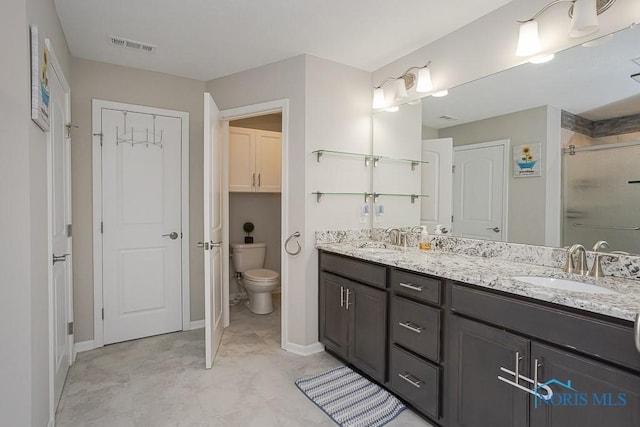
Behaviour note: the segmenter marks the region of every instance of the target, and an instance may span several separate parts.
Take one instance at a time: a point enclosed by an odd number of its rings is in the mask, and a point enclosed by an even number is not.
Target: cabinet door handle
[[[413,332],[420,334],[423,328],[421,326],[415,325],[410,322],[404,322],[406,323],[400,322],[399,321],[399,325]]]
[[[258,187],[262,186],[261,185],[261,173],[258,173]]]
[[[340,307],[344,307],[344,287],[341,286],[340,289]]]
[[[401,374],[403,373],[399,373],[398,376],[409,383],[410,384],[417,388],[421,388],[421,386],[423,382],[417,378],[415,380],[411,378],[415,378],[411,374],[407,373]]]
[[[423,288],[423,286],[419,285],[415,285],[411,283],[405,283],[401,282],[400,281],[399,286],[403,287],[416,291],[421,292]]]
[[[636,313],[635,324],[634,332],[635,340],[635,345],[638,352],[640,352],[640,313],[638,313],[637,315]]]
[[[519,374],[520,371],[519,366],[520,360],[522,360],[522,357],[520,356],[518,351],[516,351],[515,356],[515,378],[516,384],[519,384],[520,375]]]
[[[349,310],[349,307],[351,304],[349,300],[351,292],[351,290],[347,288],[346,289],[346,302],[345,304],[346,310]]]
[[[255,187],[256,181],[256,177],[254,172],[252,175],[252,187]]]

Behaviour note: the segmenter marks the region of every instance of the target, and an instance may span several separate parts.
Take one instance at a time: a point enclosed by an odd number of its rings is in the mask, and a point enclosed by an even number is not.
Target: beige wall
[[[74,251],[74,308],[76,324],[76,341],[92,340],[94,331],[93,320],[92,197],[92,143],[91,102],[92,98],[189,112],[190,124],[189,135],[190,145],[189,160],[190,176],[189,189],[190,262],[189,266],[191,290],[190,294],[191,320],[204,319],[204,304],[203,253],[194,246],[203,234],[202,158],[203,152],[203,104],[204,82],[158,73],[74,58],[72,62],[72,101],[73,121],[79,128],[74,131],[72,144]]]
[[[547,139],[547,107],[536,108],[442,129],[439,130],[439,138],[452,137],[454,147],[477,143],[509,139],[512,146],[508,155],[509,161],[506,172],[509,176],[508,215],[508,241],[513,242],[540,245],[545,245],[545,231],[546,185],[547,174],[543,172],[541,177],[513,178],[512,167],[512,150],[515,145],[542,143],[541,160],[546,163]]]
[[[241,226],[246,222],[252,222],[255,226],[255,230],[251,234],[254,238],[254,242],[267,243],[267,253],[265,263],[265,268],[278,272],[281,270],[281,193],[232,192],[229,196],[229,237],[230,243],[243,243],[245,234]],[[235,270],[230,259],[230,296],[238,293],[237,285],[233,277]]]
[[[277,132],[281,132],[282,128],[282,115],[279,113],[252,117],[238,120],[231,121],[229,126],[244,128],[264,130]]]

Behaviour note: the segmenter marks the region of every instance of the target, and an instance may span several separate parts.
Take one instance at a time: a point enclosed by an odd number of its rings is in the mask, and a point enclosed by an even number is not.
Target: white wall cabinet
[[[267,192],[274,193],[281,192],[281,179],[282,137],[280,132],[269,131],[230,127],[229,132],[229,192]]]

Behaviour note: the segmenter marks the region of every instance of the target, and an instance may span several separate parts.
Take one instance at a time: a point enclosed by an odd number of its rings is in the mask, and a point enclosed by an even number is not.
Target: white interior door
[[[66,92],[54,71],[50,75],[50,121],[49,190],[50,194],[49,203],[50,227],[53,260],[51,273],[52,331],[54,406],[59,401],[71,360],[72,338],[67,324],[71,321],[72,299],[71,240],[67,226],[71,224],[70,158],[70,141],[65,136],[65,124],[69,122]]]
[[[505,211],[504,201],[506,188],[505,181],[506,166],[505,155],[508,145],[508,141],[497,141],[492,143],[475,144],[454,148],[453,207],[453,218],[452,231],[453,235],[462,237],[503,241],[505,237],[504,229]]]
[[[181,191],[181,169],[182,127],[186,125],[180,117],[168,116],[147,112],[144,107],[130,105],[124,110],[103,107],[100,114],[102,141],[103,302],[104,306],[104,344],[112,343],[181,330],[182,326]]]
[[[256,162],[257,184],[256,191],[261,192],[281,192],[281,170],[282,154],[281,150],[282,142],[282,133],[259,130],[256,133]]]
[[[223,261],[227,259],[228,247],[223,236],[223,182],[223,129],[219,110],[213,99],[209,93],[204,93],[204,226],[204,239],[201,243],[205,251],[205,363],[206,369],[212,368],[215,356],[219,346],[224,330],[223,308],[225,303],[223,288]]]
[[[421,160],[429,163],[422,163],[421,188],[421,193],[430,196],[421,199],[421,211],[420,224],[427,226],[429,233],[433,231],[438,224],[442,224],[447,230],[451,230],[452,190],[453,138],[422,140],[422,151]]]

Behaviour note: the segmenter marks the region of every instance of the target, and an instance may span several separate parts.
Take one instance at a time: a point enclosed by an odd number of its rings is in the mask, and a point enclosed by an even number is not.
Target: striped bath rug
[[[341,366],[316,375],[301,378],[295,381],[296,386],[312,401],[336,422],[339,426],[352,427],[367,427],[382,426],[396,417],[405,407],[397,398],[385,390],[366,379],[346,366]]]

